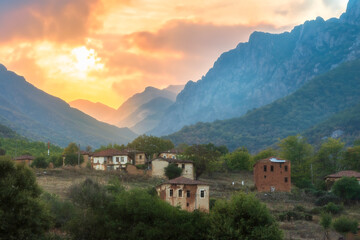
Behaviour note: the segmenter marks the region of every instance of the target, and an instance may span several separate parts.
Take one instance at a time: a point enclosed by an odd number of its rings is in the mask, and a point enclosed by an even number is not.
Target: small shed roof
[[[360,178],[360,172],[353,171],[349,170],[350,171],[341,171],[334,174],[329,175],[324,178],[334,178],[349,177],[353,177]]]
[[[23,156],[15,157],[14,160],[33,160],[36,158],[30,155],[21,155]]]
[[[94,157],[104,157],[115,156],[119,156],[123,155],[127,156],[128,154],[127,152],[123,152],[116,149],[108,149],[98,152],[94,153],[93,156]]]

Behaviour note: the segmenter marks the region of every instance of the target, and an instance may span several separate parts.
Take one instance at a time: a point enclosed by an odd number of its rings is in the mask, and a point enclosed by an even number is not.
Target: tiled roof
[[[340,171],[340,172],[326,176],[325,178],[334,178],[349,177],[353,177],[360,178],[360,172],[352,171]]]
[[[80,154],[83,155],[87,155],[91,156],[91,153],[86,151],[80,151]]]
[[[163,183],[164,184],[176,184],[193,185],[209,185],[206,183],[201,181],[189,179],[190,178],[186,178],[182,176],[179,177],[174,179],[173,179]]]
[[[282,160],[286,162],[288,162],[288,160],[286,160],[278,158],[271,156],[273,157],[265,158],[267,159],[262,159],[258,161],[254,164],[254,166],[259,163],[266,163],[270,162],[275,163],[280,163],[282,162],[270,161],[270,159]]]
[[[106,157],[111,156],[126,155],[127,157],[128,153],[120,151],[116,149],[108,149],[98,152],[94,153],[93,156],[94,157]]]
[[[189,160],[176,159],[168,158],[163,158],[159,157],[155,159],[152,161],[157,160],[162,160],[166,161],[170,163],[193,163],[193,161]]]
[[[16,160],[33,160],[36,158],[30,155],[22,155],[24,156],[20,156],[13,159]]]
[[[170,149],[172,150],[165,151],[160,153],[160,154],[165,153],[165,154],[168,153],[177,154],[181,154],[185,151],[176,149]]]

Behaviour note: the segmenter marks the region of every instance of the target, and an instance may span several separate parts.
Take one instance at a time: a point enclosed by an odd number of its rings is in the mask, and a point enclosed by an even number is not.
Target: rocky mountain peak
[[[345,22],[350,24],[359,25],[360,25],[360,0],[349,0],[346,12],[343,14],[342,15],[340,19]]]

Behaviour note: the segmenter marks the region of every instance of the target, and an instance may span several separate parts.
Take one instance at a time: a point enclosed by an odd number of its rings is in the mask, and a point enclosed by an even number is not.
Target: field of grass
[[[125,173],[96,171],[95,170],[74,168],[59,169],[35,170],[37,177],[37,182],[45,191],[59,195],[61,198],[66,199],[69,188],[73,185],[82,182],[88,177],[102,184],[106,184],[111,178],[117,178],[123,185],[126,189],[139,188],[145,189],[157,186],[164,180],[158,178],[154,178],[143,176],[132,176]],[[215,173],[210,176],[208,175],[203,176],[198,180],[208,182],[210,186],[210,198],[219,199],[229,199],[231,195],[238,191],[250,192],[254,190],[254,186],[253,177],[251,172],[241,172],[237,173]],[[254,192],[258,198],[268,207],[273,215],[276,216],[285,211],[291,211],[296,207],[300,207],[308,211],[316,207],[314,204],[315,198],[307,195],[300,191],[295,190],[291,193],[260,193]],[[295,239],[301,240],[322,239],[324,231],[319,223],[320,215],[313,215],[312,221],[298,220],[279,222],[279,224],[284,233],[286,240]],[[355,206],[346,207],[343,215],[350,216],[360,222],[360,205]],[[341,236],[332,230],[330,234],[331,239],[337,239]],[[244,185],[241,184],[244,180]]]

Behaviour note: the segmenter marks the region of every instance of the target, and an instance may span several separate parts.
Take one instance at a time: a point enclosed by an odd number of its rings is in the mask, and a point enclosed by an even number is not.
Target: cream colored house
[[[175,207],[179,206],[183,210],[191,212],[197,209],[204,212],[209,212],[209,186],[207,183],[186,178],[181,176],[177,178],[170,180],[156,187],[157,192],[160,198]]]
[[[128,153],[128,156],[131,157],[134,161],[133,165],[143,165],[147,163],[147,159],[145,153],[140,151],[130,149],[126,149],[124,152]]]
[[[152,176],[165,178],[165,171],[164,169],[171,163],[175,164],[180,168],[182,169],[182,173],[181,176],[191,179],[194,179],[194,167],[193,162],[189,160],[171,159],[167,158],[167,159],[158,157],[160,158],[158,158],[154,159],[151,163],[152,172]]]
[[[127,152],[123,152],[115,149],[107,149],[102,151],[94,153],[91,160],[91,165],[93,169],[98,170],[117,170],[126,169],[126,164],[132,164],[133,162],[131,158],[129,157]]]
[[[173,149],[171,150],[169,150],[165,152],[161,152],[158,156],[158,157],[168,159],[177,159],[180,157],[178,156],[182,154],[182,151],[177,150]]]

